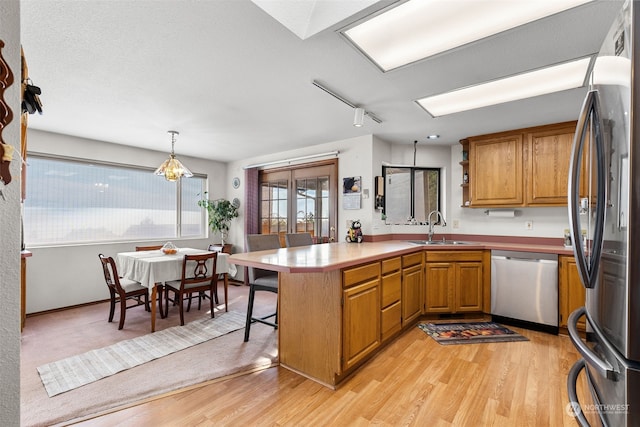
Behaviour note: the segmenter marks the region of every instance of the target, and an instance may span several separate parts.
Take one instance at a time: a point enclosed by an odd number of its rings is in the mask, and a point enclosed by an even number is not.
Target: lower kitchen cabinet
[[[381,311],[380,307],[381,263],[375,262],[343,271],[343,296],[342,300],[343,308],[342,337],[342,369],[346,371],[365,358],[381,345]]]
[[[383,342],[389,339],[402,329],[402,262],[400,257],[396,257],[381,261],[382,272],[381,285],[381,338]]]
[[[483,253],[479,251],[427,251],[426,256],[426,288],[424,302],[426,313],[450,313],[481,312],[483,308],[484,281],[483,277]]]
[[[423,252],[420,252],[402,256],[402,326],[408,325],[415,321],[422,313],[423,289]]]
[[[561,256],[559,258],[559,309],[560,307],[559,326],[567,329],[569,315],[578,308],[585,305],[586,291],[580,279],[574,256]],[[582,331],[586,330],[585,318],[583,316],[577,323],[578,329]]]
[[[483,291],[482,280],[482,275],[483,269],[482,262],[457,262],[455,266],[455,287],[454,312],[477,312],[482,311],[482,295]]]
[[[426,272],[425,313],[448,313],[453,312],[453,290],[455,286],[455,274],[453,262],[428,262],[426,264]]]

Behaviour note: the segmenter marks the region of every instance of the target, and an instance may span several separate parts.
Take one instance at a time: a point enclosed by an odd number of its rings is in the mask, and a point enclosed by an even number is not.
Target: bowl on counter
[[[161,249],[164,254],[175,254],[178,252],[178,248],[171,242],[167,242]]]

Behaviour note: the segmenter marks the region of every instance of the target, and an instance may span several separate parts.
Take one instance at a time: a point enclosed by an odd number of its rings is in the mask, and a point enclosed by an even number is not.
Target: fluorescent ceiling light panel
[[[591,58],[587,57],[577,60],[521,74],[506,78],[420,99],[415,101],[434,117],[436,117],[507,102],[523,99],[580,87],[584,85]]]
[[[385,72],[443,52],[577,6],[592,1],[590,0],[448,0],[409,0],[342,32],[355,45],[379,67]]]

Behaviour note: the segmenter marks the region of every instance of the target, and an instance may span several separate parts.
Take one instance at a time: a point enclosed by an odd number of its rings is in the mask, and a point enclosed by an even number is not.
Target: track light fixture
[[[362,127],[364,118],[365,110],[362,108],[360,108],[359,107],[354,109],[355,112],[353,125],[356,127]]]
[[[352,102],[331,90],[322,84],[313,79],[312,84],[335,98],[354,109],[355,111],[354,121],[353,125],[360,128],[363,124],[363,117],[368,116],[372,120],[377,123],[382,123],[382,120],[369,111],[367,111],[363,108],[357,106]]]

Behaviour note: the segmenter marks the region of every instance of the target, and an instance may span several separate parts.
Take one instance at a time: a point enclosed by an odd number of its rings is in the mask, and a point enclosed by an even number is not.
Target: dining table
[[[178,248],[176,253],[166,254],[161,250],[125,252],[116,254],[116,266],[120,276],[140,283],[148,288],[151,301],[151,332],[155,332],[156,310],[156,301],[158,294],[158,286],[169,281],[182,279],[182,263],[185,255],[191,255],[209,253],[209,250],[193,248]],[[216,274],[223,276],[225,305],[225,311],[228,311],[228,279],[229,265],[228,260],[229,254],[218,252],[216,263]]]

